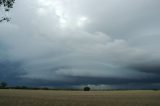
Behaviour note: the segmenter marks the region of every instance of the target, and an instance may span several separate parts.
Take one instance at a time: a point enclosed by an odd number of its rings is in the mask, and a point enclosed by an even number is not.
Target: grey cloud
[[[92,29],[93,27],[93,31],[96,30],[102,31],[117,37],[123,37],[136,36],[132,34],[140,30],[144,30],[151,27],[154,28],[160,27],[159,25],[159,21],[158,21],[160,16],[159,9],[159,1],[144,0],[138,1],[139,0],[134,1],[122,0],[121,1],[117,0],[108,0],[104,1],[104,0],[94,2],[95,4],[94,6],[92,2],[92,1],[85,2],[84,4],[86,4],[86,8],[88,10],[86,14],[93,18],[94,21],[93,22],[89,28]],[[87,8],[88,4],[90,7],[91,8]]]
[[[18,78],[31,82],[36,82],[41,81],[48,84],[53,83],[61,85],[57,83],[73,85],[96,84],[115,84],[136,83],[140,82],[145,83],[159,83],[159,77],[155,74],[159,73],[159,68],[158,63],[160,59],[158,45],[159,31],[155,29],[159,28],[159,2],[148,0],[135,1],[121,0],[123,1],[115,0],[90,0],[86,1],[82,0],[63,2],[64,6],[64,10],[60,7],[58,7],[61,3],[56,5],[50,0],[46,1],[46,4],[40,4],[39,0],[33,2],[29,0],[23,1],[17,0],[15,7],[12,11],[12,22],[8,23],[0,24],[0,59],[6,60],[12,63],[20,63],[19,66],[13,65],[15,67],[14,76],[18,76]],[[82,27],[76,26],[77,22],[86,21],[86,19],[90,20]],[[9,67],[8,74],[12,71]],[[2,63],[7,65],[6,61]],[[81,16],[87,17],[85,19]],[[3,70],[1,74],[5,73]],[[23,7],[26,3],[27,5]],[[65,24],[64,26],[60,24]]]

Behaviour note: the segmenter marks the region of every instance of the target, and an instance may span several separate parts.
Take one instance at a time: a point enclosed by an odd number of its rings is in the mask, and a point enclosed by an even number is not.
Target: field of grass
[[[146,90],[142,91],[91,91],[87,92],[83,91],[65,91],[39,90],[2,90],[1,88],[0,93],[0,106],[160,106],[160,91],[152,91]]]

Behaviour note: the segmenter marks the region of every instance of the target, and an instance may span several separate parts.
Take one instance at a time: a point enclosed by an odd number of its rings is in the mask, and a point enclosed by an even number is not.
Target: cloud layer
[[[47,81],[48,85],[52,84],[65,85],[91,85],[96,87],[99,85],[104,87],[109,86],[121,88],[126,87],[126,84],[131,87],[135,85],[148,88],[150,84],[155,85],[152,87],[159,87],[160,78],[159,77],[159,69],[160,55],[159,45],[160,23],[159,19],[160,17],[159,8],[160,2],[155,0],[127,1],[129,0],[75,0],[34,0],[36,1],[27,0],[23,1],[17,0],[14,8],[11,13],[12,19],[12,23],[0,23],[0,72],[1,70],[0,80],[8,80],[15,84],[17,81],[21,83],[27,82],[30,83],[39,83]]]

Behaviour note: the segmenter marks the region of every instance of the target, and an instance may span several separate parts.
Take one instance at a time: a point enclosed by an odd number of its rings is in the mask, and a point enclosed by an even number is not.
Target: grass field
[[[40,90],[0,90],[0,106],[160,106],[160,91],[135,91],[91,91],[87,92],[81,91],[64,91]]]

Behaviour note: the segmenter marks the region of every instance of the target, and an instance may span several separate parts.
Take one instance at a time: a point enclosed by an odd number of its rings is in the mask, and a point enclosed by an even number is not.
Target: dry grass
[[[160,91],[92,91],[88,92],[80,91],[56,91],[30,90],[0,90],[0,106],[160,106]]]

